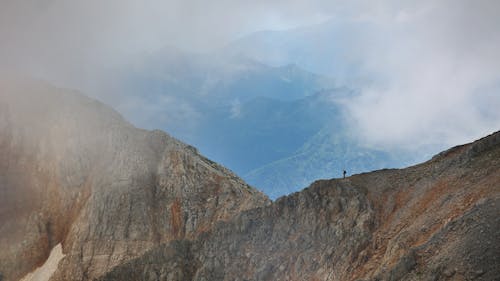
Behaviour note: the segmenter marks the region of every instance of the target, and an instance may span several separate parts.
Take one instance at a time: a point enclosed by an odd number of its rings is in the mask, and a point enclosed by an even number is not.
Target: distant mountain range
[[[250,186],[232,172],[202,155],[196,149],[159,130],[146,130],[134,127],[113,109],[84,95],[32,79],[12,79],[1,77],[0,82],[0,280],[5,281],[124,281],[291,280],[295,281],[310,280],[343,281],[348,280],[437,280],[497,280],[500,275],[500,219],[500,131],[472,143],[461,145],[442,152],[424,163],[404,169],[387,169],[336,179],[318,180],[299,192],[271,201],[266,195]],[[335,163],[339,162],[357,165],[370,159],[385,159],[374,153],[361,151],[342,134],[337,138],[327,129],[312,137],[320,143],[318,155],[314,142],[304,147],[297,163]],[[307,153],[315,160],[319,155],[326,155],[324,162],[308,160]],[[299,166],[308,171],[321,170],[319,166]]]
[[[345,81],[351,78],[357,78],[362,62],[355,59],[352,54],[358,51],[351,46],[364,45],[358,42],[363,37],[369,37],[377,27],[362,21],[333,19],[315,25],[303,26],[287,30],[268,30],[256,32],[240,38],[227,45],[221,52],[232,55],[237,55],[249,57],[269,65],[277,66],[289,64],[296,64],[309,71],[325,74]]]
[[[308,185],[313,181],[319,179],[338,178],[342,177],[344,169],[348,175],[371,171],[382,168],[407,166],[415,161],[411,155],[395,153],[364,147],[357,142],[348,132],[345,128],[327,125],[305,142],[302,146],[289,156],[270,163],[251,171],[243,176],[248,183],[260,187],[264,187],[265,192],[272,198],[276,198],[282,195],[294,192]]]
[[[337,85],[333,78],[309,72],[294,64],[282,66],[270,66],[236,53],[206,55],[185,53],[171,48],[166,48],[144,59],[136,61],[119,69],[118,84],[123,88],[114,91],[120,94],[119,98],[111,97],[108,101],[136,125],[145,128],[162,128],[178,138],[199,148],[204,154],[230,168],[250,183],[275,198],[297,190],[318,178],[340,176],[343,169],[348,170],[349,174],[382,168],[403,166],[411,162],[408,157],[391,155],[378,149],[367,148],[357,142],[346,123],[343,104],[356,94],[355,90]]]
[[[169,132],[174,136],[199,148],[204,154],[228,167],[273,198],[295,191],[318,178],[341,176],[344,169],[350,174],[385,168],[406,166],[424,160],[433,152],[425,154],[388,152],[381,148],[369,146],[353,132],[344,106],[356,97],[363,81],[357,81],[359,64],[343,53],[343,48],[358,39],[349,36],[349,30],[371,30],[362,22],[341,22],[332,20],[321,24],[282,31],[261,31],[241,38],[214,52],[206,54],[191,53],[168,47],[145,56],[141,55],[115,71],[116,75],[108,82],[114,86],[108,92],[112,93],[105,102],[112,105],[139,127],[151,129],[160,128]]]

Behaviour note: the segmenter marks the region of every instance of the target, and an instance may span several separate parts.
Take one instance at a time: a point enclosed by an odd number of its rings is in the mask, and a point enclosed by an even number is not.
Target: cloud
[[[3,0],[0,4],[0,68],[10,71],[27,72],[60,85],[80,89],[99,89],[104,79],[113,81],[113,66],[130,60],[133,54],[149,53],[167,46],[175,46],[180,49],[206,52],[218,48],[243,35],[259,30],[280,30],[335,19],[343,23],[334,34],[325,34],[304,45],[310,48],[308,54],[318,53],[327,55],[330,45],[337,55],[318,60],[331,62],[333,74],[348,77],[358,85],[361,94],[346,104],[352,125],[362,141],[371,145],[401,148],[436,144],[447,145],[471,140],[498,128],[500,123],[499,65],[500,35],[500,18],[496,14],[500,7],[499,1],[434,0],[332,1],[268,0],[245,1],[223,0],[213,1],[187,0]],[[113,98],[119,98],[119,94],[114,93]]]
[[[309,5],[301,1],[241,1],[219,0],[213,1],[187,0],[77,0],[73,1],[59,0],[1,0],[0,5],[0,68],[11,71],[26,72],[63,86],[84,88],[95,79],[96,73],[109,71],[115,65],[126,62],[130,57],[142,53],[146,54],[160,49],[166,46],[172,46],[185,50],[205,52],[221,47],[236,37],[261,29],[288,28],[295,25],[307,24],[324,19],[325,15],[316,5]]]
[[[445,146],[466,142],[500,129],[500,111],[496,110],[500,104],[500,53],[494,50],[500,49],[500,20],[495,13],[500,7],[500,3],[496,1],[433,1],[424,3],[413,10],[402,10],[391,17],[369,19],[379,30],[377,36],[359,39],[367,47],[360,50],[364,74],[372,78],[371,83],[363,87],[360,95],[348,104],[350,116],[360,136],[368,143],[387,147],[412,148],[432,145]]]
[[[236,36],[261,29],[270,28],[286,28],[292,25],[309,23],[319,16],[319,10],[304,14],[303,7],[308,7],[298,1],[269,3],[268,1],[238,1],[220,0],[216,1],[182,0],[84,0],[69,1],[59,0],[5,0],[0,3],[0,33],[3,39],[2,51],[4,55],[8,52],[21,52],[31,58],[50,54],[49,60],[55,55],[63,56],[71,52],[80,58],[98,51],[108,55],[112,53],[126,53],[147,50],[153,50],[169,45],[195,50],[206,50],[207,48],[220,47]]]

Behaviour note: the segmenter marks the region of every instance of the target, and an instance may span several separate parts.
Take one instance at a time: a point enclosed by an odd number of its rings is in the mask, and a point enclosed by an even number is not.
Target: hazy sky
[[[0,0],[0,69],[27,71],[39,76],[45,76],[62,84],[77,85],[90,73],[127,60],[130,55],[151,52],[168,45],[192,51],[207,52],[222,46],[234,39],[258,30],[280,30],[323,22],[333,18],[355,23],[363,22],[371,26],[370,31],[356,30],[345,43],[332,38],[319,38],[322,47],[334,44],[349,55],[338,65],[347,65],[352,61],[360,62],[360,73],[352,73],[371,82],[362,86],[360,96],[347,104],[350,120],[362,139],[368,143],[379,145],[404,147],[437,143],[456,144],[475,138],[500,128],[500,18],[497,13],[500,9],[500,2],[495,0],[468,1],[464,0],[360,1],[284,1],[271,1],[263,0],[247,1],[125,0]]]

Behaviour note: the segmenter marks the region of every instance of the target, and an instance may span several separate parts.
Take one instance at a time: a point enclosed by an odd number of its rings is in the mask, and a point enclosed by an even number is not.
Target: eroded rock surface
[[[228,220],[244,210],[267,205],[269,201],[266,196],[250,187],[228,170],[199,155],[194,148],[180,142],[162,132],[137,129],[128,123],[117,113],[100,103],[79,94],[31,80],[17,79],[0,82],[0,271],[5,281],[18,280],[44,263],[53,247],[62,242],[64,257],[50,280],[91,280],[107,272],[112,268],[164,243],[177,239],[193,239],[203,232],[211,229],[216,222]]]
[[[135,280],[232,280],[498,280],[500,273],[500,132],[496,133],[470,144],[459,146],[441,153],[426,163],[400,170],[382,170],[341,179],[321,180],[302,191],[279,199],[271,204],[265,196],[247,185],[229,171],[199,155],[195,149],[172,138],[163,132],[140,130],[127,123],[120,115],[94,100],[39,82],[0,82],[0,280],[18,280],[45,263],[55,245],[61,243],[63,256],[49,280]]]
[[[341,179],[317,181],[303,191],[281,198],[269,206],[246,211],[227,222],[222,223],[194,241],[178,241],[158,248],[130,262],[117,267],[99,281],[120,280],[314,280],[500,280],[500,133],[496,133],[474,143],[451,149],[420,165],[400,170],[382,170]],[[151,274],[155,272],[179,271],[182,264],[189,264],[190,278]],[[184,249],[177,246],[183,243],[190,243]],[[133,267],[133,279],[128,277]]]

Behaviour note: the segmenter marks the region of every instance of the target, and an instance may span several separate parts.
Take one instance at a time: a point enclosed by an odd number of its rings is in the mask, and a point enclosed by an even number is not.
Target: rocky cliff
[[[229,221],[221,223],[194,241],[181,240],[166,244],[115,268],[99,280],[300,280],[500,280],[500,131],[473,143],[453,148],[438,155],[428,162],[402,170],[383,170],[340,179],[317,181],[303,191],[279,199],[271,205],[246,211]]]
[[[200,280],[500,280],[500,131],[473,143],[453,148],[438,155],[426,163],[400,170],[383,170],[357,175],[344,179],[320,180],[302,191],[279,199],[271,204],[266,197],[248,186],[227,170],[199,155],[195,149],[181,143],[161,132],[136,129],[111,110],[96,101],[37,82],[25,83],[3,83],[0,92],[0,247],[0,272],[5,280],[17,280],[31,272],[27,277],[45,275],[52,280]],[[32,271],[42,264],[42,273]]]
[[[79,94],[28,79],[14,79],[0,81],[0,278],[5,281],[18,280],[44,263],[55,246],[61,244],[63,257],[55,266],[50,280],[93,280],[116,266],[172,240],[184,239],[190,240],[211,229],[217,222],[229,220],[242,211],[269,204],[267,197],[249,186],[228,170],[199,155],[195,149],[176,140],[162,132],[137,129],[128,123],[117,113],[100,103]]]

